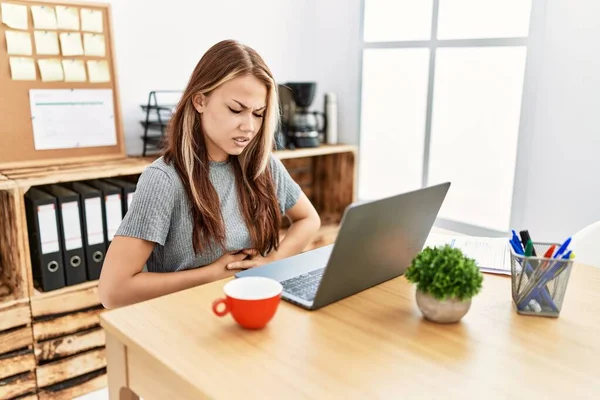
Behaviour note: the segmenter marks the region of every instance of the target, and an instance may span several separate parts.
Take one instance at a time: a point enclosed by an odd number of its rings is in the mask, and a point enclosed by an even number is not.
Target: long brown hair
[[[226,234],[217,193],[209,179],[209,158],[201,122],[201,114],[194,108],[193,97],[198,94],[208,95],[224,83],[241,76],[252,75],[264,83],[267,89],[267,105],[260,130],[239,156],[230,156],[234,171],[240,208],[250,234],[253,247],[263,255],[278,248],[281,213],[275,191],[269,162],[273,146],[274,131],[279,120],[277,89],[272,73],[255,50],[232,40],[226,40],[213,45],[203,56],[195,68],[170,122],[165,149],[163,153],[165,161],[173,164],[181,178],[191,202],[193,229],[193,248],[197,252],[216,243],[225,249]]]

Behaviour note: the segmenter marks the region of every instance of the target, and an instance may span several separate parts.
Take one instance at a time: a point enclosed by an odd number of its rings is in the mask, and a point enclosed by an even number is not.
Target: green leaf
[[[483,279],[483,275],[477,266],[474,259],[466,257],[461,250],[447,245],[441,247],[428,247],[422,250],[413,260],[405,275],[408,281],[417,285],[418,289],[431,295],[435,298],[442,301],[448,299],[454,298],[462,301],[473,297],[481,291]]]

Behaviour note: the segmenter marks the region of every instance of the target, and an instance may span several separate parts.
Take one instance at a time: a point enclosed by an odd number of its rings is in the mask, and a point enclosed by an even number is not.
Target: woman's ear
[[[206,95],[200,94],[194,94],[192,98],[193,105],[197,112],[201,113],[205,110],[207,99]]]

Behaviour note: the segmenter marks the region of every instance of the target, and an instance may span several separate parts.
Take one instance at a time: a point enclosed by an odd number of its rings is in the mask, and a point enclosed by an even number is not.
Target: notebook
[[[508,238],[483,237],[454,235],[439,233],[430,233],[423,248],[429,247],[442,246],[447,244],[454,248],[459,248],[467,257],[475,259],[476,263],[482,272],[510,275],[511,271],[510,247]]]

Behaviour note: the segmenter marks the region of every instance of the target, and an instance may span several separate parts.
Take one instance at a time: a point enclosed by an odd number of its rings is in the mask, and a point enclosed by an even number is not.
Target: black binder
[[[56,198],[34,187],[28,190],[24,197],[25,201],[26,213],[32,270],[32,274],[40,289],[45,292],[55,290],[65,286],[65,278],[61,244],[59,238],[59,231]]]
[[[121,223],[123,217],[122,214],[121,189],[118,187],[98,179],[86,181],[86,183],[102,192],[102,200],[104,216],[105,241],[108,249],[113,238]]]
[[[57,206],[59,221],[59,228],[65,272],[65,277],[66,285],[69,286],[85,282],[87,279],[86,264],[83,240],[83,233],[81,221],[81,204],[79,194],[57,185],[43,186],[43,190],[54,196],[57,201]]]
[[[82,183],[78,182],[69,182],[60,185],[66,187],[80,195],[81,209],[82,213],[81,224],[84,232],[83,239],[88,280],[95,280],[99,279],[102,266],[106,252],[105,233],[103,218],[102,196],[100,191]]]
[[[124,218],[126,214],[133,197],[133,195],[136,189],[136,184],[132,182],[121,179],[112,178],[108,178],[103,180],[121,189],[122,207],[122,215]]]

